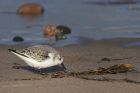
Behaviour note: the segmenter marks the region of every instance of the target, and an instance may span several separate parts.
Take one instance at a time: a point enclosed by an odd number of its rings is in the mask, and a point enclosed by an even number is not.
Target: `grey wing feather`
[[[33,47],[26,48],[20,51],[22,53],[26,55],[26,56],[30,56],[29,57],[34,59],[40,62],[41,62],[46,59],[49,58],[48,54],[51,53],[57,53],[57,51],[53,48],[46,45],[37,45],[35,46],[31,46]]]

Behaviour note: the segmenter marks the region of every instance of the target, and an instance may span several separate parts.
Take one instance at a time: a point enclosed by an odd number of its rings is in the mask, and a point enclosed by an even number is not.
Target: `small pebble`
[[[14,42],[23,42],[25,40],[23,38],[19,36],[15,36],[13,39]]]
[[[12,66],[13,69],[20,69],[20,66]]]
[[[111,61],[111,59],[109,58],[102,58],[101,61]]]

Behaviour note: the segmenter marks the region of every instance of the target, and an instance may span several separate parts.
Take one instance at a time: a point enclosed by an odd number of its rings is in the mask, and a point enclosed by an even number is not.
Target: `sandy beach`
[[[1,0],[0,3],[0,55],[0,93],[66,93],[140,93],[140,25],[140,5],[139,0],[15,0],[14,2],[11,0]],[[49,68],[43,69],[44,75],[40,75],[37,70],[30,67],[22,60],[8,51],[8,48],[13,48],[20,49],[25,48],[32,45],[36,45],[38,44],[48,44],[53,45],[55,49],[59,51],[64,58],[64,64],[69,72],[64,72],[62,68],[58,66],[53,67]],[[43,36],[44,31],[43,30],[46,25],[54,25],[59,26],[63,25],[71,29],[71,33],[63,37],[62,40],[55,41],[55,38],[48,38]],[[33,2],[39,4],[43,7],[41,15],[32,17],[32,16],[23,17],[23,16],[17,14],[19,7],[29,2]],[[113,72],[107,69],[111,67],[119,64],[128,64],[135,68],[130,69],[132,70],[125,69],[125,71]],[[18,38],[18,40],[15,40],[15,37]]]
[[[140,61],[139,63],[140,57],[140,51],[139,46],[135,47],[125,47],[125,45],[131,42],[139,41],[139,39],[129,38],[125,39],[122,38],[118,39],[110,39],[94,41],[95,40],[86,39],[81,42],[81,44],[75,45],[70,45],[62,47],[56,48],[64,57],[64,63],[66,67],[69,71],[75,72],[82,71],[86,71],[90,69],[95,70],[99,67],[108,67],[112,65],[117,64],[124,63],[131,64],[134,66],[134,70],[124,73],[110,74],[86,76],[86,77],[90,79],[90,80],[73,77],[69,76],[59,77],[51,77],[49,76],[51,73],[62,72],[62,69],[59,67],[54,67],[46,69],[44,69],[45,72],[50,74],[48,75],[40,75],[35,71],[31,68],[27,66],[24,62],[14,55],[10,53],[7,49],[10,48],[22,48],[26,47],[22,45],[11,46],[7,46],[1,45],[0,48],[0,57],[1,59],[0,64],[1,62],[0,69],[0,92],[3,93],[13,93],[17,92],[24,93],[30,92],[31,93],[36,93],[40,92],[45,93],[51,93],[55,92],[62,93],[95,93],[93,92],[100,93],[126,93],[124,92],[131,93],[139,93],[140,89],[139,87],[140,77]],[[119,60],[104,61],[100,60],[105,57],[108,58],[113,59],[117,59]],[[15,65],[17,65],[21,68],[14,68]]]

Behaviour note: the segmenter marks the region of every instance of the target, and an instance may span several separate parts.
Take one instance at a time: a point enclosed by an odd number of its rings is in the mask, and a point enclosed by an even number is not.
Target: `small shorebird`
[[[63,57],[61,57],[59,53],[53,48],[49,46],[45,45],[37,45],[27,48],[21,50],[9,49],[8,50],[19,57],[20,58],[25,61],[26,64],[32,67],[40,70],[40,72],[42,68],[46,68],[58,65],[61,65],[64,69],[65,71],[66,69],[63,63]]]

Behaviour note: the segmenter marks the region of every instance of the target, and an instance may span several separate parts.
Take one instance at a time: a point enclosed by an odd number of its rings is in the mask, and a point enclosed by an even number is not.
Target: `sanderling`
[[[20,58],[25,61],[26,64],[32,67],[40,70],[40,72],[42,68],[53,67],[51,66],[61,65],[64,69],[65,71],[66,69],[63,63],[63,57],[61,56],[60,55],[55,49],[47,45],[34,45],[36,46],[29,47],[21,50],[9,49],[8,50],[19,57]]]

